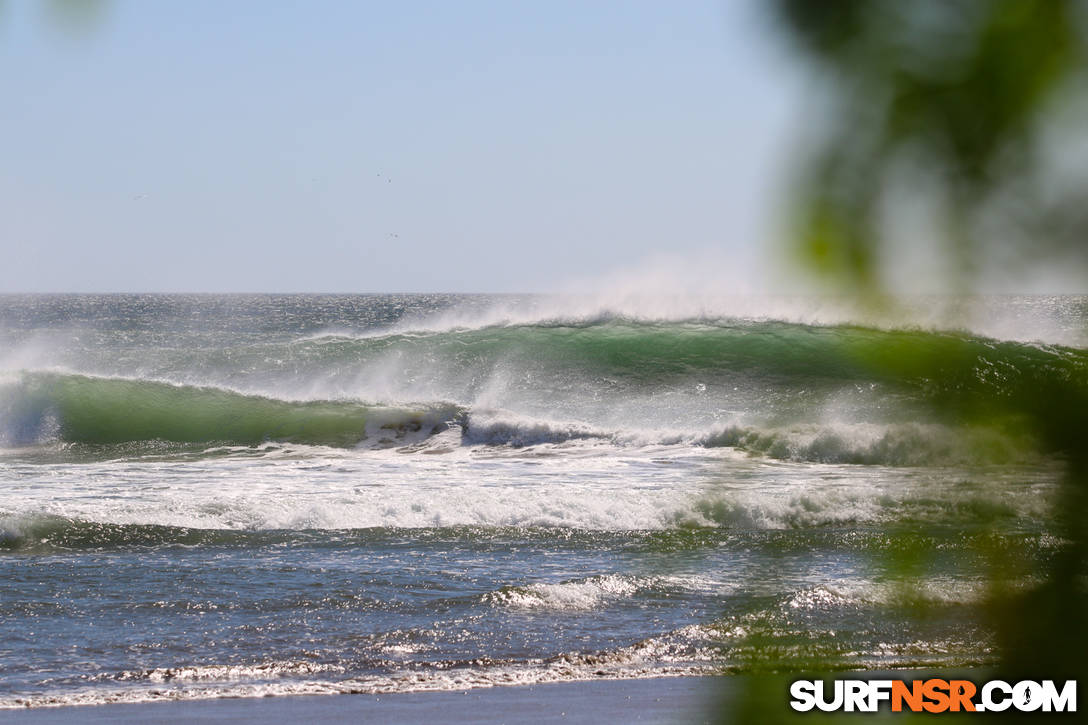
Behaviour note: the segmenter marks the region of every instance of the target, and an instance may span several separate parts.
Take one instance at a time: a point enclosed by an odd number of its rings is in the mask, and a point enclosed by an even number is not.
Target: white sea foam
[[[1056,474],[1048,469],[991,469],[977,474],[953,469],[895,469],[784,462],[736,457],[730,449],[646,448],[628,452],[592,441],[542,445],[527,449],[445,448],[438,436],[430,455],[414,446],[364,452],[271,446],[261,450],[245,449],[213,456],[159,455],[55,467],[0,458],[0,473],[8,481],[0,519],[0,545],[20,545],[34,533],[27,527],[43,515],[84,522],[231,530],[483,527],[552,527],[604,531],[656,530],[692,527],[763,530],[873,524],[907,519],[917,521],[1028,521],[1045,519],[1056,491]],[[72,490],[85,492],[82,496],[62,495]]]
[[[843,579],[834,583],[816,585],[799,590],[788,597],[783,604],[783,610],[818,611],[848,607],[928,604],[977,604],[983,602],[989,594],[991,583],[982,577],[974,579],[944,577],[937,575],[930,575],[923,579],[890,579],[882,581],[874,581],[863,579]]]
[[[644,577],[611,574],[555,583],[535,583],[523,586],[507,587],[485,595],[482,600],[495,606],[516,609],[568,610],[573,611],[594,609],[616,601],[628,599],[641,592],[704,589],[714,584],[706,578],[694,576],[648,576]]]
[[[0,697],[0,709],[13,709],[83,705],[299,695],[374,694],[445,691],[592,680],[704,675],[719,672],[714,649],[707,644],[718,633],[714,628],[695,625],[610,651],[591,653],[566,653],[549,658],[494,665],[453,666],[441,662],[397,672],[350,677],[336,677],[338,666],[313,665],[305,662],[271,662],[252,665],[212,665],[171,669],[123,672],[112,678],[124,685],[99,684],[95,687]],[[325,675],[320,679],[307,679],[314,674]]]

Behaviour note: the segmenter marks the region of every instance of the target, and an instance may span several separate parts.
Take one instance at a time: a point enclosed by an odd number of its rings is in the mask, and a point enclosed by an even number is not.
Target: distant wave
[[[1052,376],[1088,378],[1088,352],[1075,348],[998,340],[955,331],[934,331],[915,328],[885,329],[844,324],[815,325],[769,320],[739,319],[651,321],[609,316],[582,320],[544,320],[529,324],[500,324],[475,327],[363,334],[330,333],[301,340],[296,345],[315,346],[328,363],[391,351],[403,354],[408,361],[426,357],[452,367],[501,359],[560,367],[584,373],[613,375],[626,382],[653,385],[681,376],[720,373],[746,373],[796,385],[815,380],[878,381],[973,390],[999,394],[1009,393],[1012,386],[1034,383]]]
[[[618,321],[661,325],[691,323],[712,325],[741,321],[829,327],[851,325],[891,331],[901,329],[964,331],[976,336],[1024,342],[1041,342],[1081,347],[1086,344],[1081,318],[1088,296],[910,296],[887,299],[874,305],[873,300],[834,296],[720,295],[720,279],[713,283],[714,292],[706,295],[692,288],[690,279],[683,279],[670,291],[658,289],[641,279],[621,290],[605,288],[589,295],[501,296],[480,300],[462,299],[459,305],[421,317],[409,316],[383,329],[363,331],[334,325],[311,335],[312,339],[343,337],[382,337],[392,333],[414,335],[501,327],[582,326]]]

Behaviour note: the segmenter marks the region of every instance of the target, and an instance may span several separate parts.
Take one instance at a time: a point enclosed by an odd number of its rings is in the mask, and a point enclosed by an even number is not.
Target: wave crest
[[[446,422],[461,416],[459,407],[447,404],[409,408],[373,406],[350,400],[289,401],[213,387],[181,385],[158,381],[52,373],[29,373],[0,390],[0,443],[10,446],[43,443],[52,439],[75,443],[110,444],[155,440],[183,443],[222,442],[249,445],[272,441],[351,447],[368,438],[392,444],[412,433],[427,435],[447,429]]]

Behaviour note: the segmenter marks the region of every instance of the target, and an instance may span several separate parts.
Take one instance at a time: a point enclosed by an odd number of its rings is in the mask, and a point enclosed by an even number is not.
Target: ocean
[[[1030,429],[999,405],[1051,377],[1084,379],[1088,363],[1088,298],[1068,296],[913,300],[895,315],[825,299],[651,300],[464,295],[9,295],[0,297],[0,708],[275,695],[433,691],[552,682],[749,672],[770,662],[817,662],[833,669],[970,668],[994,663],[997,644],[980,612],[995,548],[1030,562],[1045,561],[1057,546],[1052,513],[1062,465],[1037,447]]]

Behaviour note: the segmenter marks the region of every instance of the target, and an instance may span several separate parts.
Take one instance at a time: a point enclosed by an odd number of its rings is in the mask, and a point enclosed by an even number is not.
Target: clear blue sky
[[[799,84],[755,0],[668,2],[290,2],[274,0],[107,1],[93,24],[76,30],[50,19],[37,0],[0,1],[0,83],[5,99],[0,121],[0,291],[549,291],[571,279],[603,275],[663,254],[697,257],[711,252],[751,271],[775,233],[774,204],[781,201],[784,162],[798,130]]]

